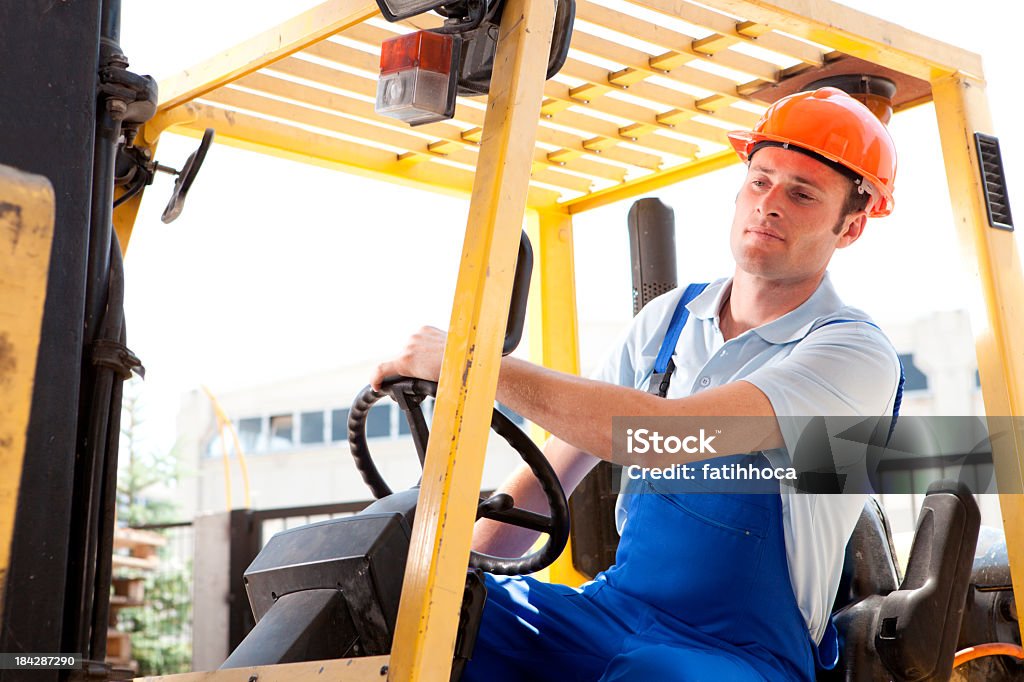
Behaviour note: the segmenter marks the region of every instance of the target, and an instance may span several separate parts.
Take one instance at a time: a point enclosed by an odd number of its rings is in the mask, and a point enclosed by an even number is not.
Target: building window
[[[904,389],[906,391],[928,390],[928,381],[927,377],[914,363],[913,354],[899,354],[899,359],[903,367],[905,380]]]
[[[384,437],[390,436],[391,432],[391,423],[390,404],[381,404],[379,403],[371,408],[367,416],[365,428],[367,438]]]
[[[300,444],[315,444],[324,442],[324,413],[321,411],[317,412],[305,412],[300,415]]]
[[[215,457],[221,457],[223,453],[222,438],[222,434],[216,434],[208,441],[205,453],[206,457],[212,458]]]
[[[347,440],[347,423],[350,410],[346,409],[334,409],[331,413],[331,440],[335,442]]]
[[[277,450],[290,449],[293,445],[293,415],[289,414],[271,416],[269,421],[270,445],[270,450]]]
[[[257,417],[238,419],[237,427],[237,431],[239,438],[239,442],[244,454],[256,452],[260,447],[260,439],[262,431],[262,419]]]

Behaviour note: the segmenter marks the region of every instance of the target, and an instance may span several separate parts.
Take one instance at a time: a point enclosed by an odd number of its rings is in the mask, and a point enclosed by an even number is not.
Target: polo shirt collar
[[[811,296],[798,307],[775,320],[751,330],[767,342],[774,344],[785,344],[801,340],[811,329],[815,322],[845,306],[833,287],[827,271],[819,286]],[[703,320],[713,320],[717,329],[722,304],[732,288],[732,277],[713,282],[697,297],[687,305],[687,309],[696,317]]]

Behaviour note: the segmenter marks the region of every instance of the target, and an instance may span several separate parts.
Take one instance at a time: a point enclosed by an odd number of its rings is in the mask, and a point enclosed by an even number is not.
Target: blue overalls
[[[814,680],[816,664],[831,669],[839,656],[835,630],[830,623],[821,646],[811,642],[790,583],[778,481],[746,481],[743,493],[708,492],[700,481],[644,481],[636,494],[628,495],[628,520],[619,543],[615,564],[578,589],[521,576],[486,576],[488,596],[474,654],[463,675],[464,682],[544,681],[612,682],[621,680],[661,682]],[[685,307],[707,285],[690,285],[678,304],[656,364],[650,392],[665,396],[672,371],[671,356],[688,315]],[[707,462],[717,467],[738,463],[768,466],[763,453],[715,458]]]

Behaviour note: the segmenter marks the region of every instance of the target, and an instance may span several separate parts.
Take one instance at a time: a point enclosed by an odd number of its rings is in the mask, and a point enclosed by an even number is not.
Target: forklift
[[[339,530],[330,542],[336,584],[280,590],[280,581],[298,580],[288,536],[273,539],[250,569],[248,587],[263,642],[278,642],[275,660],[248,665],[251,645],[234,652],[243,667],[179,676],[180,680],[450,679],[471,651],[474,615],[482,600],[466,565],[492,571],[500,563],[469,554],[473,522],[486,513],[549,531],[543,562],[558,554],[566,530],[557,490],[548,520],[516,514],[514,500],[478,497],[482,464],[511,304],[524,220],[536,253],[529,315],[532,359],[554,369],[578,374],[572,216],[737,163],[724,131],[754,124],[756,108],[828,79],[861,93],[884,113],[933,102],[961,248],[975,268],[985,306],[976,343],[986,414],[1013,417],[1024,412],[1022,278],[999,149],[988,115],[980,57],[831,2],[801,3],[794,0],[632,0],[615,9],[587,0],[456,0],[329,0],[163,83],[132,73],[118,45],[120,3],[29,2],[0,7],[0,23],[14,39],[3,41],[4,73],[7,97],[0,109],[0,224],[8,248],[0,249],[0,301],[7,321],[0,330],[0,654],[79,653],[75,666],[32,670],[32,679],[116,679],[121,674],[104,663],[121,382],[143,367],[128,345],[121,265],[145,189],[158,171],[179,176],[164,219],[178,215],[211,140],[401,184],[469,197],[470,207],[442,374],[436,388],[400,381],[388,391],[411,416],[422,395],[437,391],[431,437],[414,427],[424,475],[419,490],[385,496],[356,525],[367,529],[362,540]],[[970,644],[1021,643],[1015,596],[1024,593],[1024,558],[1020,527],[1024,435],[1015,423],[1011,437],[991,444],[1006,532],[1006,566],[971,575],[978,512],[966,490],[939,484],[924,504],[939,525],[917,535],[905,576],[890,564],[884,515],[869,507],[850,545],[854,556],[835,619],[846,619],[841,679],[949,679],[965,624],[976,623]],[[582,522],[549,571],[552,580],[578,585],[608,560],[609,535]],[[379,557],[392,567],[404,556],[404,570],[371,588],[355,580],[339,591],[341,558],[364,567]],[[157,162],[157,142],[165,130],[205,138],[180,171]],[[314,600],[319,618],[266,635],[296,600]],[[589,508],[607,509],[607,502],[583,489],[569,506]],[[1020,673],[1002,658],[976,679]],[[663,274],[633,285],[652,289],[674,285]],[[775,62],[734,48],[750,44],[780,57]],[[29,673],[5,665],[0,680],[25,680]],[[535,570],[539,559],[508,561],[506,569]],[[730,78],[693,65],[717,63],[740,76]],[[615,31],[644,41],[648,50],[614,40]],[[304,532],[335,533],[340,522]],[[675,18],[702,31],[689,36]],[[858,560],[865,550],[881,564]],[[556,71],[576,84],[549,79]]]

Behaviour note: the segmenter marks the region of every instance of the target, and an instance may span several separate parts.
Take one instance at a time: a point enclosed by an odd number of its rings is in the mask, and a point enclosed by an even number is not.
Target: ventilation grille
[[[998,138],[981,133],[974,133],[989,222],[991,227],[1013,231],[1012,215],[1010,209],[1008,191],[1001,156]]]

